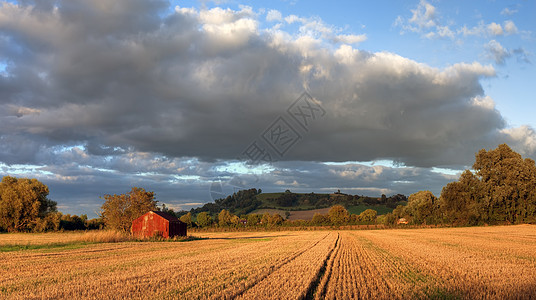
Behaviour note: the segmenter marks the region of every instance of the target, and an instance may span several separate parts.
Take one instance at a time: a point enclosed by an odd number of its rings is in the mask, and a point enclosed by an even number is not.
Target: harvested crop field
[[[56,236],[64,244],[40,242],[48,235],[23,235],[25,245],[40,245],[36,248],[14,248],[17,235],[0,234],[0,299],[50,298],[135,298],[194,299],[216,298],[265,299],[314,299],[451,298],[532,298],[536,289],[536,225],[517,226],[427,229],[368,230],[354,231],[304,231],[282,232],[199,233],[202,239],[183,242],[149,242],[81,243],[78,238],[70,238],[68,233]]]

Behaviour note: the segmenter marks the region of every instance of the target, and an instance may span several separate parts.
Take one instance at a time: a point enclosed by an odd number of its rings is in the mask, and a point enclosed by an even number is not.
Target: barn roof
[[[167,213],[159,211],[150,211],[155,214],[156,214],[165,219],[171,222],[175,222],[180,221],[178,218]]]

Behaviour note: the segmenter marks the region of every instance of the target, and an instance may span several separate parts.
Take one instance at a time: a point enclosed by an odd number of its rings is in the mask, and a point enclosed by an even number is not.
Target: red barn
[[[187,236],[186,223],[182,222],[176,217],[166,213],[158,211],[149,211],[149,212],[141,216],[133,221],[131,230],[132,234],[141,237],[161,236],[167,238],[177,236]]]

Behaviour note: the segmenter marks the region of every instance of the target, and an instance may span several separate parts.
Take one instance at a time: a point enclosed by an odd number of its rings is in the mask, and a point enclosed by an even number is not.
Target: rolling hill
[[[389,213],[399,204],[404,204],[407,200],[406,196],[399,194],[388,197],[384,195],[381,197],[373,197],[357,195],[344,194],[339,191],[329,194],[307,193],[294,193],[288,190],[284,192],[272,193],[264,193],[260,189],[241,190],[225,198],[217,199],[212,203],[208,203],[202,206],[191,210],[192,215],[205,211],[213,214],[217,214],[223,209],[228,210],[234,214],[239,215],[254,213],[263,213],[267,212],[280,214],[282,216],[291,220],[301,219],[308,220],[316,213],[326,214],[331,206],[338,204],[345,206],[351,214],[358,214],[367,209],[373,209],[377,211],[379,215]]]

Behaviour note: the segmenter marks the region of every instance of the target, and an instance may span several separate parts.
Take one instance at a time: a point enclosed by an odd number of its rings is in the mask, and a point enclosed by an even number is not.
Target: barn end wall
[[[151,211],[141,216],[133,221],[131,231],[133,235],[141,237],[147,237],[160,236],[167,238],[177,236],[187,236],[186,228],[186,224],[177,219],[174,217],[168,215],[160,216],[161,212],[156,213]],[[175,218],[176,221],[172,219]]]

